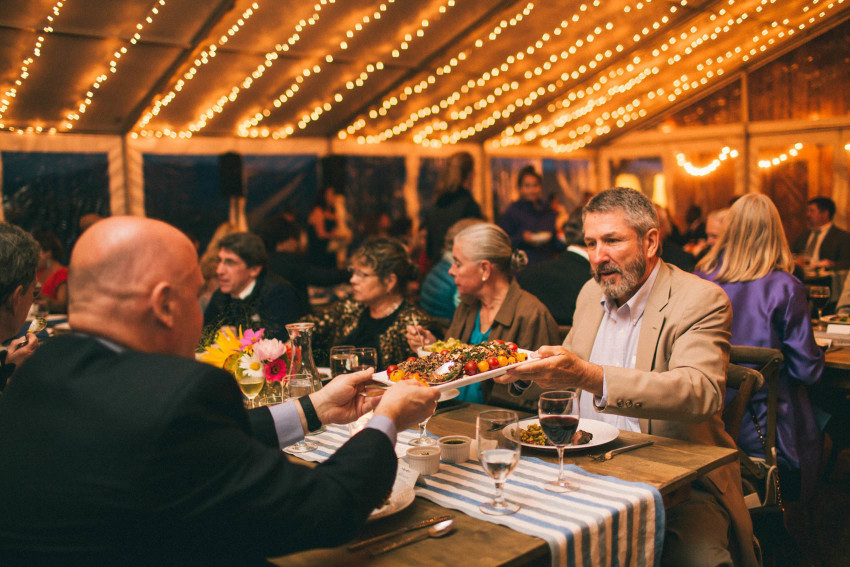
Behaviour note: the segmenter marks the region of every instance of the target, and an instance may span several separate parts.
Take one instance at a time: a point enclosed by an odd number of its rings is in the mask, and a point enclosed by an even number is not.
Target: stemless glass
[[[829,302],[831,294],[831,290],[829,286],[810,285],[812,286],[807,286],[807,293],[814,306],[817,310],[819,321],[822,317],[822,311]]]
[[[314,392],[314,386],[312,374],[294,374],[289,379],[287,386],[290,399],[306,396]],[[315,441],[303,439],[285,449],[292,453],[303,453],[313,451],[317,449],[318,445]]]
[[[557,448],[559,460],[559,471],[558,478],[544,485],[545,489],[554,492],[568,492],[578,490],[579,486],[566,480],[564,476],[564,464],[563,455],[564,447],[570,444],[579,422],[579,410],[580,406],[576,392],[564,390],[545,392],[538,398],[539,418],[540,426],[549,441]]]
[[[351,345],[341,345],[332,347],[330,351],[330,366],[331,376],[335,377],[342,374],[352,373],[357,361],[357,356],[354,351],[355,347]]]
[[[518,420],[516,412],[505,410],[484,411],[476,418],[476,433],[478,448],[478,457],[485,472],[494,479],[496,491],[494,499],[490,502],[480,506],[479,511],[491,515],[508,515],[516,512],[521,508],[518,504],[506,500],[503,495],[503,486],[508,476],[519,462],[521,445],[517,434]],[[513,429],[515,435],[510,436],[505,434],[505,428]]]
[[[376,348],[366,347],[364,348],[354,348],[353,352],[356,358],[351,371],[360,371],[369,368],[377,369],[377,353]]]

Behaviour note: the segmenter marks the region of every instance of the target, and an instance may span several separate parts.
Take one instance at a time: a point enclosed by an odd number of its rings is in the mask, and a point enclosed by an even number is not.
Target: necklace
[[[378,312],[373,314],[371,313],[374,319],[381,319],[386,317],[395,312],[401,304],[403,300],[399,300],[392,304],[391,304],[387,310],[382,310]]]

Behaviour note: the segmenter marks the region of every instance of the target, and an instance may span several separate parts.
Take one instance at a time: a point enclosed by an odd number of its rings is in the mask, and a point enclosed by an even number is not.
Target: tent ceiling
[[[154,136],[330,137],[366,142],[411,141],[430,146],[469,141],[497,146],[539,145],[554,151],[569,151],[608,139],[712,91],[743,69],[755,67],[850,16],[850,0],[599,0],[595,1],[459,0],[171,0],[4,0],[0,5],[0,111],[2,130],[31,129]]]

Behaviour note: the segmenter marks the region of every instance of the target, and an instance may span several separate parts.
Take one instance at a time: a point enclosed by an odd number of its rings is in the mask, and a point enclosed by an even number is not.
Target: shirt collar
[[[618,307],[614,300],[610,299],[603,295],[601,303],[607,314],[627,308],[632,325],[637,324],[645,310],[650,294],[658,275],[660,269],[661,261],[657,261],[655,266],[644,283],[632,297],[622,306]]]
[[[589,261],[589,256],[585,248],[575,245],[571,245],[567,247],[567,251],[574,253],[580,256]]]
[[[243,300],[247,298],[253,291],[256,285],[256,279],[254,279],[238,294],[238,298]]]
[[[818,236],[825,234],[827,233],[832,226],[833,223],[830,221],[814,230],[818,230]]]

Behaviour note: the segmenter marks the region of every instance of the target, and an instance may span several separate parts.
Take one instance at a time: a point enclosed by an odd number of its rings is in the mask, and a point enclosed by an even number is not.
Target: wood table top
[[[351,553],[343,546],[332,549],[308,551],[271,560],[273,564],[294,566],[381,565],[429,566],[442,564],[485,565],[550,565],[549,548],[544,540],[514,531],[503,526],[473,518],[457,511],[449,510],[422,498],[417,498],[410,507],[392,516],[367,524],[357,540],[364,539],[441,514],[454,515],[457,530],[452,536],[437,540],[432,539],[414,544],[375,558],[370,557],[367,549]],[[685,442],[668,438],[621,431],[619,438],[608,444],[569,454],[565,456],[589,472],[650,484],[660,491],[667,507],[688,497],[691,483],[709,471],[737,459],[736,450]],[[461,434],[475,438],[475,418],[482,411],[495,408],[473,404],[436,415],[429,421],[428,430],[436,435]],[[618,455],[609,461],[593,462],[590,457],[604,451],[646,440],[654,440],[654,445]],[[523,448],[523,455],[537,457],[547,461],[558,462],[555,451]],[[521,419],[532,415],[519,413]]]

